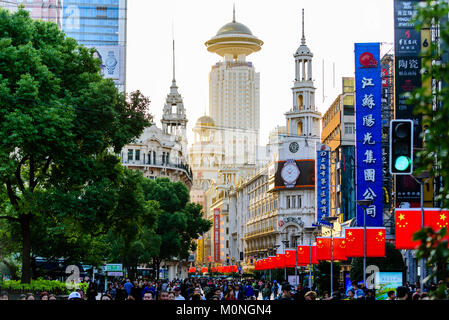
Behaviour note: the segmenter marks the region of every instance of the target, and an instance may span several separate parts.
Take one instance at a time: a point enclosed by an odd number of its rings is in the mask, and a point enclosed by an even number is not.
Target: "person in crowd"
[[[339,289],[338,291],[334,291],[331,298],[328,300],[341,300],[343,299],[341,293],[341,292]]]
[[[136,281],[134,281],[134,284],[132,288],[131,287],[130,295],[132,295],[136,301],[141,301],[142,299],[142,288],[140,288],[138,282]]]
[[[54,294],[50,294],[48,298],[48,300],[57,300],[56,296]]]
[[[394,290],[390,290],[389,292],[388,290],[387,296],[388,296],[387,300],[396,300],[395,290],[394,292]]]
[[[153,296],[152,292],[148,291],[149,292],[145,292],[143,298],[143,300],[153,300]]]
[[[174,300],[185,300],[185,299],[181,294],[181,288],[179,287],[175,287],[174,290]]]
[[[229,290],[225,298],[225,300],[237,300],[235,296],[234,290]]]
[[[271,288],[270,290],[269,285],[267,282],[262,290],[262,294],[263,300],[270,300],[271,292]]]
[[[101,300],[113,300],[112,296],[108,293],[103,293],[100,299]]]
[[[168,296],[168,300],[175,300],[175,295],[173,291],[169,291]]]
[[[347,298],[343,299],[346,300],[355,300],[355,290],[353,289],[349,289],[351,290],[348,290],[347,294]]]
[[[236,300],[245,300],[245,293],[242,291],[241,290],[240,285],[237,283],[235,286],[234,293]]]
[[[70,293],[68,297],[68,300],[82,300],[80,295],[77,291],[73,291],[75,292]]]
[[[324,291],[323,294],[322,300],[330,300],[330,297],[328,291]]]
[[[133,286],[133,285],[130,280],[131,279],[127,279],[125,285],[124,283],[124,288],[126,291],[128,296],[131,295],[131,289]]]
[[[120,301],[125,301],[128,295],[122,284],[123,283],[118,283],[118,288],[116,289],[116,293],[115,300]]]
[[[97,289],[96,291],[96,286],[94,282],[90,282],[88,286],[87,293],[86,292],[87,300],[90,301],[95,301],[98,294]]]
[[[169,300],[169,293],[166,291],[160,291],[159,295],[159,299],[157,300]]]
[[[367,289],[366,292],[365,300],[370,301],[374,301],[375,299],[375,295],[373,290],[371,289]]]
[[[397,300],[407,300],[408,296],[408,291],[407,287],[403,286],[399,286],[396,291],[397,291]]]
[[[312,291],[307,292],[304,296],[305,300],[307,301],[312,300],[312,301],[317,299],[317,295],[316,292]]]
[[[9,296],[7,292],[1,292],[0,295],[0,300],[9,300]]]
[[[290,284],[286,283],[282,285],[282,293],[279,297],[278,300],[294,300],[291,294],[291,288]]]
[[[39,296],[40,296],[40,300],[48,300],[49,296],[49,293],[45,291],[44,291],[42,292],[41,292]]]

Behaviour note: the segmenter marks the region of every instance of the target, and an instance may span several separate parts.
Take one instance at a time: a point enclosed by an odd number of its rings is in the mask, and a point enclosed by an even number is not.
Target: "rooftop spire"
[[[173,38],[173,82],[175,82],[175,42]]]
[[[235,19],[235,2],[233,5],[233,21],[231,22],[235,23],[236,22]]]
[[[304,9],[302,9],[302,37],[301,41],[302,45],[305,45],[305,40],[304,25]]]

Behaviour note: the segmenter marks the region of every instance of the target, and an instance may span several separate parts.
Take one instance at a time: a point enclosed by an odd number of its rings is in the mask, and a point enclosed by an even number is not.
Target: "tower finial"
[[[173,80],[171,81],[176,82],[175,77],[175,48],[174,31],[174,22],[172,22],[172,35],[173,41],[172,39],[173,43]]]
[[[235,19],[235,2],[233,5],[233,21],[231,22],[235,23],[236,22]]]
[[[304,7],[302,10],[302,37],[301,41],[304,46],[305,44],[305,40],[304,25]]]

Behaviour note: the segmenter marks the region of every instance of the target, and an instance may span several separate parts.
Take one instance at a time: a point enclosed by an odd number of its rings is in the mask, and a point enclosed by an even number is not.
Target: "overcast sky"
[[[277,125],[285,125],[284,113],[291,108],[292,100],[291,88],[294,80],[294,53],[301,43],[301,9],[305,8],[305,29],[306,43],[313,53],[313,74],[316,90],[316,106],[323,114],[341,91],[341,76],[354,76],[354,42],[377,42],[386,43],[386,47],[391,47],[394,38],[393,9],[393,0],[256,0],[128,0],[127,79],[127,91],[140,90],[151,99],[151,110],[159,127],[163,106],[172,80],[172,28],[173,24],[176,49],[176,78],[179,91],[183,97],[188,120],[188,134],[189,144],[193,141],[192,128],[199,117],[208,112],[208,98],[209,90],[208,75],[212,65],[222,58],[217,55],[208,52],[204,43],[216,34],[221,27],[232,20],[232,9],[234,2],[236,9],[236,21],[245,24],[264,44],[260,51],[247,57],[260,73],[260,141],[263,146],[268,142],[268,134]],[[323,103],[323,58],[324,71],[325,99]],[[333,73],[333,63],[335,63],[335,88]]]

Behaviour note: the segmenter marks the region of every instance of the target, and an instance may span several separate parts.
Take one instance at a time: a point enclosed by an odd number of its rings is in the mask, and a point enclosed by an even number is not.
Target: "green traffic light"
[[[395,162],[395,169],[400,170],[398,171],[403,171],[407,169],[410,165],[411,162],[409,158],[405,156],[401,156],[397,158]]]

